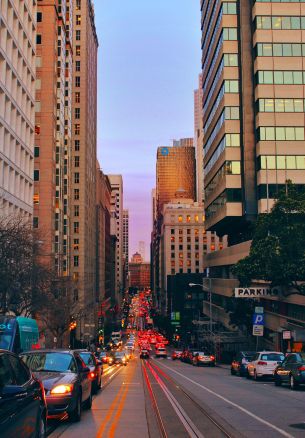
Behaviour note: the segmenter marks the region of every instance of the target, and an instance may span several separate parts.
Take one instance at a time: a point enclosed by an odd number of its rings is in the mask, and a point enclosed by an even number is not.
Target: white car
[[[165,348],[157,348],[155,352],[155,354],[156,358],[163,357],[167,358],[165,357],[167,357],[167,353]]]
[[[252,377],[256,380],[264,376],[273,376],[275,368],[283,361],[285,357],[282,352],[270,351],[264,351],[260,352],[257,352],[254,357],[252,361],[247,365],[247,376],[248,378]]]

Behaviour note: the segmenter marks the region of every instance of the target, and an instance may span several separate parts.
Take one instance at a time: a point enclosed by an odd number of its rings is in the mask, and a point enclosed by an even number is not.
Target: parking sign
[[[253,325],[262,325],[263,327],[264,323],[264,314],[258,313],[260,314],[254,313],[253,316]]]

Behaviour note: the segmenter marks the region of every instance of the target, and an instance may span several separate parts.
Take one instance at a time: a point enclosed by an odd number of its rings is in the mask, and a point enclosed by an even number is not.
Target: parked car
[[[215,365],[216,361],[215,356],[205,352],[193,352],[192,355],[192,362],[193,366],[198,366],[196,367],[202,366],[206,366],[215,367]]]
[[[192,364],[193,363],[193,359],[194,355],[197,351],[192,349],[188,349],[184,351],[182,357],[182,361],[188,363]]]
[[[172,353],[172,360],[180,359],[182,354],[182,351],[178,350],[174,350]]]
[[[231,364],[231,375],[235,375],[239,374],[241,376],[245,376],[247,371],[247,366],[249,363],[254,357],[256,353],[251,351],[240,351],[233,360]]]
[[[81,417],[82,406],[91,410],[92,402],[92,383],[89,376],[90,370],[85,364],[77,351],[69,350],[53,349],[55,350],[39,350],[22,353],[20,356],[33,373],[35,377],[42,381],[45,391],[48,413],[48,418],[63,418],[67,413],[69,420],[77,422],[80,421]]]
[[[79,350],[80,357],[82,358],[86,366],[90,368],[90,373],[89,375],[92,382],[92,388],[93,394],[96,394],[99,389],[101,388],[102,384],[102,380],[103,368],[102,361],[96,358],[93,353],[86,350]]]
[[[0,434],[2,438],[20,437],[25,438],[46,438],[46,422],[47,408],[42,384],[38,379],[34,378],[29,369],[17,355],[6,350],[0,350]]]
[[[305,384],[305,352],[300,353],[292,353],[287,355],[283,362],[276,367],[274,373],[274,382],[276,386],[280,386],[283,383],[288,383],[291,390],[297,389],[300,384]]]
[[[283,361],[285,357],[283,353],[279,352],[271,351],[262,351],[264,352],[259,352],[255,354],[252,361],[247,365],[247,374],[246,374],[248,378],[252,377],[256,380],[264,376],[273,376],[275,368]]]
[[[143,359],[149,359],[149,351],[146,349],[142,349],[140,353],[140,358]]]
[[[159,348],[155,350],[155,357],[158,358],[162,357],[166,358],[167,357],[167,353],[165,348]]]

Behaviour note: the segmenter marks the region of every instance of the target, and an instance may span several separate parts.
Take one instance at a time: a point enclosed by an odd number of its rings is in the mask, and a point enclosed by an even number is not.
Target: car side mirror
[[[15,385],[7,385],[3,387],[2,388],[1,393],[4,398],[6,397],[21,396],[26,394],[26,391],[24,387]]]

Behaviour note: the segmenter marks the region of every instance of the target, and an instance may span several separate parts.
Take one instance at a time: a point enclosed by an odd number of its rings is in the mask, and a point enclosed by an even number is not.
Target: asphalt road
[[[213,438],[232,437],[236,438],[247,437],[255,438],[292,437],[305,437],[305,387],[293,392],[287,387],[275,387],[272,381],[261,381],[257,382],[230,375],[229,367],[200,368],[168,359],[160,359],[140,360],[137,356],[125,367],[112,367],[104,374],[104,389],[94,398],[92,410],[84,412],[80,423],[73,424],[62,422],[52,425],[51,438],[74,438],[129,437],[138,438],[181,437]]]

